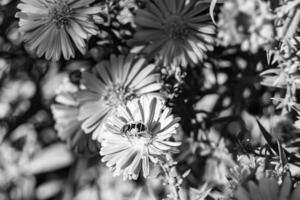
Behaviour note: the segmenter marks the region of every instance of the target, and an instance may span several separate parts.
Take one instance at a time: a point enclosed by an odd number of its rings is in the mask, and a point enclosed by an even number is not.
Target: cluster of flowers
[[[99,62],[91,72],[85,71],[82,72],[81,83],[78,87],[66,80],[59,92],[56,98],[57,104],[52,105],[52,109],[56,122],[56,127],[61,138],[65,140],[70,140],[72,146],[80,145],[85,134],[90,134],[92,139],[101,143],[101,148],[100,153],[103,157],[102,160],[113,170],[115,175],[123,175],[125,179],[137,179],[142,168],[144,177],[149,175],[150,161],[169,152],[181,143],[170,141],[171,137],[176,133],[176,128],[179,126],[178,119],[173,116],[170,109],[165,106],[164,100],[160,94],[161,84],[159,81],[159,74],[155,72],[155,65],[147,63],[145,59],[134,55],[122,56],[111,55],[110,60]]]
[[[273,24],[274,17],[271,13],[268,3],[258,0],[235,0],[231,1],[226,1],[219,16],[218,24],[219,28],[218,36],[221,44],[225,46],[234,45],[241,45],[241,49],[244,51],[250,51],[254,53],[258,51],[262,47],[266,48],[271,45],[274,40],[275,34],[275,30]]]
[[[66,140],[79,151],[85,151],[79,144],[87,145],[92,150],[98,147],[85,134],[91,134],[91,139],[101,143],[100,153],[103,157],[103,161],[118,175],[123,174],[125,178],[136,179],[141,169],[145,178],[149,175],[149,163],[157,158],[172,150],[181,144],[170,140],[175,133],[178,126],[178,119],[171,115],[171,110],[165,106],[165,100],[160,93],[161,87],[160,78],[155,64],[149,64],[142,55],[130,54],[126,55],[111,55],[109,60],[101,61],[90,71],[83,71],[79,86],[74,85],[67,80],[59,90],[56,99],[57,103],[52,106],[53,115],[56,120],[56,128],[61,139]],[[167,0],[154,0],[146,3],[145,9],[138,9],[134,20],[137,31],[130,44],[139,49],[139,54],[144,54],[160,61],[166,66],[173,65],[195,65],[204,59],[205,52],[213,49],[215,27],[211,22],[208,12],[208,4],[197,1],[180,0],[175,2]],[[59,60],[62,54],[66,60],[75,57],[74,45],[83,55],[86,51],[86,42],[91,36],[99,34],[97,24],[102,22],[98,14],[101,12],[101,6],[97,5],[90,6],[95,0],[84,1],[80,0],[45,1],[33,0],[22,0],[18,7],[21,11],[15,15],[20,18],[19,25],[25,41],[28,45],[39,57],[45,55],[46,59]]]
[[[230,178],[231,176],[231,181],[230,185],[235,187],[236,191],[234,195],[235,199],[244,200],[268,199],[281,200],[295,200],[299,198],[300,192],[300,187],[299,185],[295,187],[293,185],[290,177],[286,176],[280,180],[280,185],[276,177],[265,174],[265,163],[264,158],[256,159],[252,156],[247,157],[242,155],[239,159],[239,165],[231,169]],[[254,176],[258,179],[256,182],[252,180],[247,180],[250,176]]]
[[[215,29],[207,11],[209,5],[200,1],[192,0],[193,1],[183,0],[174,1],[165,0],[161,1],[157,0],[146,2],[146,7],[143,9],[138,9],[134,21],[137,31],[132,41],[129,42],[138,49],[140,53],[156,57],[162,60],[164,65],[168,65],[172,64],[185,66],[189,64],[196,64],[203,60],[206,51],[213,49]],[[30,49],[35,51],[39,57],[45,54],[46,59],[60,60],[61,53],[66,60],[75,57],[74,45],[83,55],[86,50],[86,42],[91,36],[99,33],[96,23],[101,23],[101,19],[98,14],[101,12],[101,6],[89,6],[96,1],[94,0],[85,1],[81,0],[43,1],[35,0],[31,1],[25,0],[17,6],[21,11],[15,15],[21,19],[19,20],[20,30],[24,36],[24,41],[29,45]]]
[[[159,66],[173,66],[184,69],[197,66],[207,57],[207,52],[212,51],[215,45],[215,38],[219,38],[219,43],[224,46],[239,46],[241,50],[256,53],[261,49],[269,50],[271,56],[275,55],[274,63],[278,64],[279,69],[267,71],[261,75],[275,74],[276,76],[263,81],[263,85],[283,85],[292,91],[287,94],[287,104],[294,100],[296,84],[295,77],[298,71],[299,61],[299,38],[284,40],[278,37],[274,24],[275,18],[267,2],[258,0],[227,0],[221,9],[217,26],[213,25],[209,11],[209,4],[204,1],[196,0],[147,0],[143,6],[137,7],[133,19],[134,32],[131,39],[127,43],[130,48],[126,54],[113,54],[97,63],[91,70],[81,70],[79,84],[72,83],[67,77],[57,92],[56,101],[51,107],[59,137],[67,142],[80,153],[87,150],[91,152],[100,151],[103,160],[116,176],[122,175],[124,179],[136,180],[141,173],[145,178],[149,177],[153,165],[166,160],[170,153],[175,152],[181,143],[174,140],[180,120],[171,114],[171,110],[166,104],[166,99],[162,92],[162,85]],[[75,57],[77,50],[82,54],[86,54],[88,40],[92,37],[100,35],[102,19],[99,14],[104,9],[93,0],[22,0],[18,7],[20,11],[16,15],[19,19],[20,30],[29,49],[39,57],[44,56],[48,60],[58,61],[62,57],[67,60]],[[299,195],[299,187],[293,190],[289,179],[285,179],[280,188],[275,180],[260,178],[257,185],[250,181],[245,187],[237,187],[240,182],[246,183],[245,179],[249,178],[249,169],[245,167],[232,170],[236,199],[288,199],[295,200]],[[276,38],[281,40],[279,49],[272,49]]]
[[[3,126],[0,130],[0,157],[1,161],[0,166],[0,199],[34,199],[34,192],[36,181],[32,174],[24,173],[24,168],[35,151],[39,150],[37,143],[37,134],[34,129],[33,125],[28,123],[18,127],[10,136],[11,141],[4,140],[7,132]],[[18,146],[13,144],[23,139],[23,143]]]

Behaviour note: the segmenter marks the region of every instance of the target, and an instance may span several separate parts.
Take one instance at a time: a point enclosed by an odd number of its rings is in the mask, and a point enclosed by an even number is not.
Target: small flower
[[[292,189],[292,185],[291,181],[289,177],[286,177],[280,187],[275,179],[267,178],[260,179],[256,185],[253,181],[248,182],[247,188],[240,186],[238,190],[237,190],[235,194],[235,198],[238,200],[256,200],[260,199],[267,200],[298,200],[300,196],[300,188],[299,186],[294,189]]]
[[[127,101],[145,94],[158,92],[161,88],[161,83],[159,83],[159,74],[154,72],[155,68],[155,64],[147,64],[145,58],[138,58],[133,55],[124,56],[122,55],[118,56],[112,55],[108,61],[103,61],[95,66],[93,73],[83,72],[81,81],[84,89],[78,92],[78,97],[81,104],[79,118],[83,122],[82,125],[83,130],[87,133],[94,131],[92,138],[95,139],[100,137],[102,133],[103,123],[104,119],[110,114],[115,112],[115,110],[119,105],[126,104]]]
[[[282,88],[286,89],[286,93],[284,98],[273,98],[273,100],[278,101],[277,109],[281,109],[285,112],[289,112],[297,106],[296,95],[296,90],[300,88],[299,70],[300,62],[300,50],[299,52],[300,44],[300,37],[293,37],[284,40],[280,42],[278,46],[268,51],[268,62],[271,67],[272,68],[268,69],[261,73],[261,75],[263,78],[261,84],[265,86]],[[272,64],[277,66],[277,68],[273,68]]]
[[[133,15],[132,11],[137,9],[137,4],[136,6],[135,0],[121,0],[119,1],[119,5],[121,9],[121,10],[117,17],[116,17],[121,24],[128,24],[126,23],[134,24],[133,21],[134,16]]]
[[[145,53],[157,56],[162,60],[164,65],[168,66],[172,64],[185,66],[189,64],[193,65],[202,61],[205,56],[205,52],[213,49],[215,28],[211,22],[208,12],[208,5],[196,0],[178,0],[174,1],[164,0],[153,0],[151,1],[147,1],[145,9],[139,9],[136,13],[135,21],[137,28],[133,41],[133,44],[142,44],[146,45],[142,51]]]
[[[268,69],[261,73],[264,78],[263,84],[269,86],[274,86],[282,88],[286,88],[288,84],[296,84],[293,86],[299,88],[300,83],[299,80],[298,69],[300,65],[300,37],[292,37],[281,41],[278,46],[273,48],[268,51],[268,63],[270,66],[275,64],[278,68],[272,68]]]
[[[234,45],[241,45],[241,49],[244,51],[250,51],[254,53],[257,52],[260,47],[265,47],[271,44],[275,36],[273,24],[273,17],[269,10],[268,3],[257,0],[227,0],[221,10],[219,17],[218,27],[219,29],[218,37],[221,41],[221,44],[225,46]]]
[[[55,99],[56,103],[51,106],[51,110],[54,118],[56,122],[55,127],[58,133],[58,137],[62,140],[67,142],[77,153],[85,154],[86,155],[93,154],[98,151],[98,143],[92,140],[91,139],[90,135],[85,134],[81,128],[81,124],[78,119],[79,111],[79,103],[76,98],[76,92],[78,91],[78,87],[70,82],[69,79],[64,79],[63,82],[57,90],[58,94]]]
[[[51,107],[54,118],[56,121],[55,127],[58,132],[58,136],[63,140],[67,140],[72,138],[72,136],[77,135],[78,132],[81,132],[80,125],[79,121],[77,120],[78,112],[78,103],[75,99],[74,94],[70,93],[63,93],[56,96],[56,101],[57,103],[52,105]]]
[[[115,175],[119,175],[123,174],[124,179],[137,179],[141,169],[143,172],[143,176],[148,177],[150,170],[150,163],[156,160],[170,152],[174,151],[176,147],[181,144],[178,142],[169,141],[172,135],[176,134],[176,130],[179,125],[178,123],[179,119],[170,114],[171,110],[165,106],[163,102],[158,98],[148,95],[150,96],[143,96],[138,100],[136,99],[128,103],[126,107],[119,107],[117,115],[113,115],[107,120],[106,133],[100,152],[103,157],[101,161],[106,162],[106,165],[112,169]]]
[[[36,51],[37,55],[40,57],[45,54],[46,59],[59,60],[62,53],[65,59],[73,58],[75,53],[74,46],[83,54],[85,53],[86,45],[85,41],[92,35],[97,35],[97,28],[92,18],[100,11],[99,7],[94,7],[88,6],[96,0],[21,0],[17,7],[22,11],[16,14],[16,17],[20,18],[19,24],[20,28],[19,27],[20,32],[24,33],[24,41],[28,43],[31,49]]]
[[[248,155],[238,155],[237,160],[237,165],[234,166],[230,168],[229,169],[227,176],[228,181],[227,188],[228,192],[232,195],[232,191],[235,191],[240,185],[244,185],[248,180],[254,177],[258,179],[258,178],[265,177],[263,173],[265,169],[264,166],[263,160],[261,160],[257,158],[250,154],[246,154]]]
[[[300,44],[300,37],[293,37],[282,41],[281,42],[278,49],[270,50],[269,53],[269,57],[274,58],[272,59],[271,60],[271,64],[278,63],[278,67],[282,69],[282,70],[286,75],[290,75],[294,77],[295,77],[292,81],[296,81],[300,78],[298,76],[294,76],[298,74],[300,63],[300,50],[299,52]]]

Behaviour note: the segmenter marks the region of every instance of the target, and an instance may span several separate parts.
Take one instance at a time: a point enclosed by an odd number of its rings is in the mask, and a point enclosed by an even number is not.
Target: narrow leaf
[[[290,162],[288,163],[296,164],[296,162],[300,164],[300,157],[295,156],[294,154],[290,153],[285,149],[281,146],[281,150],[279,150],[278,145],[272,140],[273,138],[271,134],[265,129],[259,121],[257,118],[256,120],[262,133],[268,144],[276,153],[276,154],[280,156],[280,151],[284,152],[285,159],[283,160],[287,160],[284,162]]]
[[[287,39],[288,38],[290,38],[294,36],[297,30],[300,20],[300,8],[298,8],[291,22],[289,27],[288,28],[286,33],[284,37]]]
[[[216,22],[214,18],[214,11],[216,4],[218,0],[211,0],[210,6],[209,10],[210,16],[214,24],[216,25]]]
[[[280,162],[283,168],[287,163],[287,158],[281,143],[278,139],[277,142],[277,143],[279,151]]]
[[[300,141],[299,140],[295,140],[297,141],[294,141],[291,143],[287,145],[286,146],[286,147],[290,148],[294,148],[292,147],[296,148],[300,148]]]
[[[276,153],[278,155],[279,152],[278,147],[274,141],[272,136],[263,126],[259,121],[257,118],[256,120],[261,131],[264,137],[268,144]]]

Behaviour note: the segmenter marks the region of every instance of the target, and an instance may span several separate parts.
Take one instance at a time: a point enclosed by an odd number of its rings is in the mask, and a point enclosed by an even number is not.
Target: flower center
[[[167,19],[166,20],[164,24],[164,28],[166,33],[170,39],[175,40],[182,40],[186,38],[188,33],[188,29],[186,23],[178,16],[172,16]]]
[[[116,107],[120,105],[125,103],[133,97],[133,93],[131,92],[127,89],[118,84],[112,84],[114,85],[107,86],[105,93],[104,92],[103,97],[106,102],[109,106]]]
[[[62,27],[60,26],[68,25],[71,17],[72,17],[72,10],[69,6],[67,2],[63,0],[55,0],[50,2],[49,3],[49,16],[51,20],[55,23],[57,27]]]

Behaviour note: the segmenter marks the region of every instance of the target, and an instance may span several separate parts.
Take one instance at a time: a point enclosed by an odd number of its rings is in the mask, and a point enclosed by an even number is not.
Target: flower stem
[[[166,184],[168,184],[171,192],[169,195],[169,197],[173,200],[181,200],[180,195],[180,186],[182,182],[182,179],[178,174],[176,170],[175,165],[176,163],[171,160],[173,159],[168,158],[167,159],[165,162],[161,161],[159,161],[159,164],[163,171],[167,181],[166,180]]]

